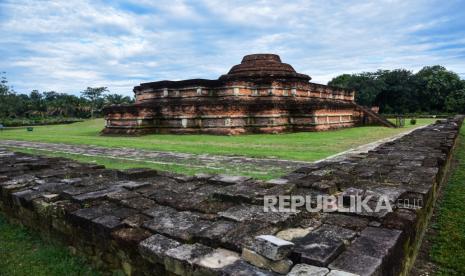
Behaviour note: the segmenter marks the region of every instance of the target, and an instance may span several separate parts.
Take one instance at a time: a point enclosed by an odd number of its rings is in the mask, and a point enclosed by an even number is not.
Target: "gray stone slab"
[[[352,273],[339,270],[332,270],[325,276],[359,276],[361,275],[357,274]]]
[[[303,238],[299,238],[292,241],[295,243],[295,247],[292,253],[291,258],[298,263],[304,263],[312,265],[321,266],[326,266],[340,254],[344,249],[344,245],[343,240],[332,237],[319,235],[312,232]]]
[[[164,264],[166,270],[178,275],[191,275],[194,270],[194,264],[198,262],[207,255],[213,252],[214,250],[213,248],[197,243],[195,244],[184,244],[166,251],[164,259]]]
[[[244,260],[257,267],[273,271],[280,274],[284,274],[288,273],[293,263],[291,260],[287,259],[276,260],[272,260],[268,259],[256,252],[250,249],[244,248],[241,256]]]
[[[291,252],[294,246],[293,243],[276,237],[272,235],[261,235],[256,237],[255,236],[255,241],[252,249],[259,254],[269,259],[277,261],[277,260],[281,260],[287,257]]]
[[[227,210],[223,212],[219,212],[218,215],[224,218],[229,219],[235,221],[241,222],[253,220],[257,220],[267,222],[273,224],[283,223],[293,218],[297,215],[298,211],[294,213],[295,212],[265,212],[263,206],[246,204],[242,204],[231,207]]]
[[[312,232],[313,234],[322,236],[332,238],[338,239],[343,241],[347,244],[351,242],[350,241],[354,239],[357,233],[355,231],[342,227],[334,225],[326,224],[324,224]]]
[[[370,221],[366,218],[361,218],[353,215],[349,215],[336,213],[327,213],[322,217],[322,222],[326,224],[336,225],[342,227],[356,231],[361,231],[368,226],[369,222]]]
[[[194,261],[196,268],[194,275],[215,275],[220,274],[221,269],[234,263],[240,260],[239,254],[235,252],[221,248],[217,248],[211,252],[201,257]]]
[[[129,190],[133,190],[139,188],[147,186],[151,185],[150,184],[149,182],[135,181],[122,181],[115,183],[115,185],[120,186]]]
[[[107,194],[113,192],[119,191],[123,188],[117,187],[110,187],[105,189],[91,192],[86,193],[73,196],[72,195],[73,200],[80,202],[83,202],[95,200],[106,198]]]
[[[158,234],[156,234],[142,241],[138,246],[138,250],[143,257],[150,261],[154,263],[164,263],[164,259],[166,251],[180,246],[182,244],[174,240]]]
[[[364,276],[378,276],[382,275],[382,260],[378,258],[373,257],[361,254],[354,254],[354,252],[349,251],[345,251],[335,260],[328,266],[331,270],[339,270],[356,274]]]
[[[209,227],[212,223],[208,221],[200,219],[199,216],[191,212],[179,212],[163,214],[160,214],[156,216],[151,220],[143,224],[144,227],[152,231],[172,237],[188,241],[192,239],[194,235]]]
[[[250,177],[240,176],[234,176],[221,174],[212,177],[208,179],[209,182],[214,184],[225,185],[229,185],[238,184],[246,181],[251,179]]]
[[[130,199],[124,199],[118,202],[122,205],[131,208],[139,210],[145,210],[153,208],[159,205],[152,200],[144,197],[137,196],[139,197],[128,198]]]
[[[100,231],[105,234],[122,227],[123,225],[120,218],[117,217],[112,215],[105,215],[103,216],[102,216],[92,220],[93,224],[94,223],[97,230]]]
[[[244,261],[240,260],[241,261],[234,262],[233,264],[229,265],[222,269],[220,275],[227,276],[276,276],[280,274],[258,268]]]
[[[296,264],[292,269],[287,275],[288,276],[324,276],[328,274],[330,270],[324,267],[321,267],[304,264]]]

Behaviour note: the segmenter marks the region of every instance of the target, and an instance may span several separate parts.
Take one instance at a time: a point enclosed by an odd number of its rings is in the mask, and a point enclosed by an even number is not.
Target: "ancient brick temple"
[[[144,83],[134,88],[136,104],[111,106],[104,109],[106,124],[103,134],[185,133],[233,134],[252,133],[276,133],[290,131],[314,131],[353,126],[357,124],[377,122],[389,126],[388,122],[372,112],[354,103],[354,92],[342,89],[309,82],[311,77],[304,74],[297,73],[291,65],[281,62],[279,55],[269,54],[246,55],[240,64],[233,66],[228,74],[222,75],[217,80],[195,79],[176,81],[163,81]]]

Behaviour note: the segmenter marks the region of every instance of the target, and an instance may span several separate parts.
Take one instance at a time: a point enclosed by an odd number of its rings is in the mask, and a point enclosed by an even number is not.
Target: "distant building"
[[[291,65],[281,62],[279,55],[269,54],[246,55],[240,64],[233,66],[228,74],[222,75],[217,80],[197,79],[143,83],[134,88],[136,100],[135,104],[111,106],[104,108],[106,126],[102,133],[107,134],[188,133],[202,133],[231,135],[247,133],[274,133],[300,131],[318,131],[376,122],[390,126],[389,122],[369,110],[354,103],[355,92],[310,82],[310,76],[296,72]]]

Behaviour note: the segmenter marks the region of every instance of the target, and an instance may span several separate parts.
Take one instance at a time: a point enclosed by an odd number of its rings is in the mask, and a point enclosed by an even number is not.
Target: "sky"
[[[88,87],[105,86],[113,93],[133,95],[132,88],[142,82],[199,78],[215,79],[240,62],[244,55],[256,53],[279,53],[283,62],[291,64],[298,72],[310,75],[313,82],[324,84],[339,74],[401,68],[417,71],[424,66],[440,64],[465,78],[465,1],[451,0],[432,1],[402,0],[354,1],[318,0],[288,0],[258,1],[200,0],[196,1],[172,0],[130,0],[120,1],[98,0],[31,1],[21,0],[0,0],[0,71],[5,71],[9,84],[18,92],[27,93],[34,89],[76,94]]]

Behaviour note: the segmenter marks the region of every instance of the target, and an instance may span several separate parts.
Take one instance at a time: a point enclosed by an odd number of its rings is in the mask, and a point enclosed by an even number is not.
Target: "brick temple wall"
[[[342,271],[362,275],[407,275],[415,257],[439,191],[447,174],[453,150],[463,118],[457,117],[416,130],[401,138],[381,145],[368,153],[341,161],[327,161],[301,168],[280,179],[266,183],[243,177],[212,175],[182,176],[141,169],[123,171],[109,170],[97,165],[84,164],[62,158],[41,157],[0,150],[0,211],[13,222],[20,223],[38,231],[44,236],[64,243],[77,253],[89,258],[95,266],[108,271],[136,275],[274,275],[286,273],[290,268],[298,275],[301,270],[338,273]],[[308,195],[312,194],[374,196],[387,196],[392,203],[415,199],[422,202],[422,208],[395,207],[393,212],[359,213],[313,213],[304,211],[285,213],[264,213],[263,198],[268,195]],[[260,255],[256,237],[264,234],[292,242],[288,252],[274,261]]]
[[[223,134],[262,133],[276,133],[290,131],[314,131],[353,126],[356,122],[354,119],[353,92],[310,83],[286,83],[274,82],[270,84],[258,86],[253,83],[241,81],[223,83],[218,87],[200,87],[196,86],[173,88],[141,88],[135,89],[136,99],[136,104],[129,107],[113,107],[106,111],[107,128],[102,132],[108,134],[143,133],[200,133]]]
[[[212,97],[228,97],[232,96],[239,97],[295,97],[333,99],[348,101],[354,101],[354,92],[346,90],[313,83],[286,83],[274,82],[270,84],[256,86],[256,84],[248,82],[236,82],[226,83],[219,87],[206,87],[198,86],[174,88],[166,88],[135,90],[136,103],[152,102],[155,99],[174,98],[172,99],[183,98]]]

